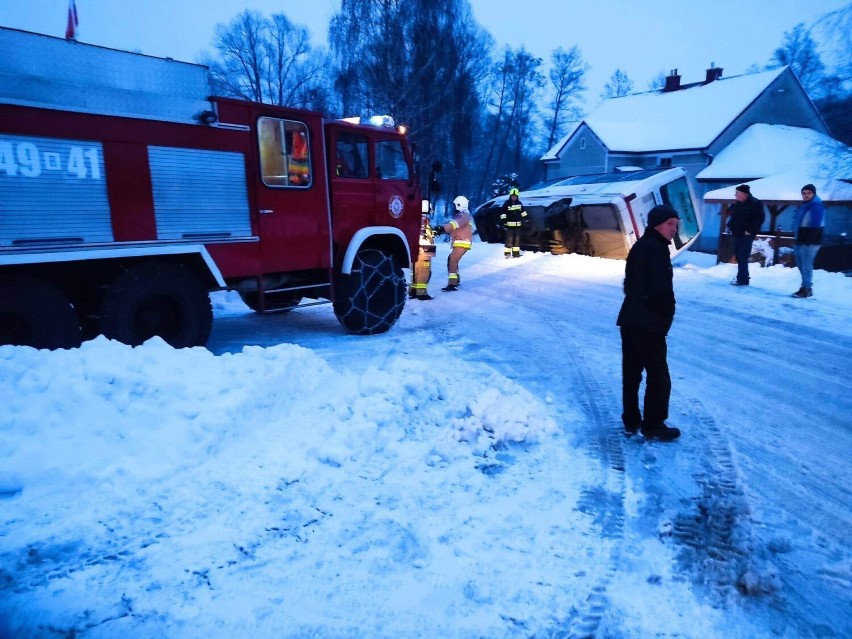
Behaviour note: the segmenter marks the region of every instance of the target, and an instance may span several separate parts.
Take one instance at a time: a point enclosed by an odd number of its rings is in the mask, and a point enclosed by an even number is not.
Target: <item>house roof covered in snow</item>
[[[585,121],[611,151],[643,152],[657,150],[706,148],[784,71],[785,67],[774,71],[718,79],[712,82],[680,90],[667,92],[661,90],[606,100]]]
[[[658,90],[606,100],[583,121],[600,139],[611,152],[647,152],[651,151],[706,148],[789,67],[783,67],[772,71],[723,78],[673,91]],[[541,160],[554,160],[574,132],[576,128],[543,156]]]
[[[749,127],[714,158],[712,163],[696,175],[697,180],[728,180],[739,181],[766,177],[796,169],[803,169],[807,172],[819,174],[821,163],[826,152],[842,144],[828,136],[808,128],[758,123]]]

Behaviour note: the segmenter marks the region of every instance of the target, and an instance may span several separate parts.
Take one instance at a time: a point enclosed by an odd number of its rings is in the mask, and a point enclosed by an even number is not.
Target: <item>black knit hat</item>
[[[736,187],[736,191],[740,191],[747,194],[750,194],[750,187],[746,184],[742,184]]]
[[[654,228],[671,218],[675,218],[679,219],[679,213],[674,209],[665,205],[657,205],[651,209],[648,215],[648,222],[647,226],[650,228]]]
[[[801,190],[802,191],[808,190],[814,193],[816,193],[816,189],[815,185],[809,183],[809,184],[804,185]]]

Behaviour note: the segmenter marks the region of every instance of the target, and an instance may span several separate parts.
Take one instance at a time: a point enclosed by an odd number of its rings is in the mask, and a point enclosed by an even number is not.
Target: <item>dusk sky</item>
[[[702,79],[710,62],[723,69],[726,76],[744,73],[752,64],[766,65],[785,34],[800,22],[811,28],[827,13],[850,4],[844,0],[610,0],[530,0],[521,10],[519,2],[507,0],[470,0],[477,21],[494,36],[498,46],[523,46],[546,61],[555,48],[578,46],[591,68],[587,75],[587,107],[594,107],[606,81],[618,67],[632,79],[636,91],[644,90],[657,74],[677,68],[686,82]],[[268,15],[282,11],[291,21],[307,26],[315,46],[325,46],[329,19],[340,5],[339,0],[215,0],[147,0],[128,3],[109,0],[76,0],[80,23],[79,41],[194,62],[201,51],[210,47],[216,24],[228,22],[246,8]],[[0,25],[63,37],[69,0],[0,0]],[[825,35],[815,30],[818,46]]]

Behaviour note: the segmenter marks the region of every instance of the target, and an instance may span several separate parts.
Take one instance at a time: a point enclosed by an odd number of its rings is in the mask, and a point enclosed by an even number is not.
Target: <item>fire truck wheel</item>
[[[158,336],[175,348],[200,346],[206,343],[210,333],[212,322],[212,308],[208,293],[194,275],[181,265],[155,262],[148,262],[133,267],[123,273],[107,288],[99,313],[99,330],[107,337],[131,345],[139,345],[154,336]]]
[[[0,344],[22,345],[50,349],[78,347],[82,341],[80,323],[74,308],[66,297],[53,286],[41,280],[26,276],[0,277]]]
[[[335,290],[334,312],[340,322],[347,330],[359,335],[371,335],[386,332],[398,319],[403,309],[406,298],[406,283],[402,269],[391,255],[377,250],[362,250],[357,254],[350,275],[342,275]]]

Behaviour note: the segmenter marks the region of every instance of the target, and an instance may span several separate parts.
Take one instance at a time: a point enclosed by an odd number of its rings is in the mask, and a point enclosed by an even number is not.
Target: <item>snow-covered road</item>
[[[620,432],[620,350],[615,320],[621,300],[622,263],[581,257],[528,254],[520,260],[503,261],[494,247],[480,246],[481,253],[462,266],[463,284],[458,294],[440,293],[442,269],[438,268],[431,287],[435,302],[409,302],[398,333],[414,331],[415,343],[391,339],[348,343],[342,353],[347,365],[371,365],[418,348],[429,349],[435,368],[454,361],[443,353],[485,363],[552,403],[553,413],[583,411],[582,427],[571,433],[572,440],[601,462],[600,484],[585,487],[581,506],[594,514],[602,529],[593,560],[607,563],[609,569],[590,583],[573,630],[595,629],[608,606],[608,584],[639,558],[647,538],[668,536],[676,547],[680,573],[720,606],[738,602],[766,633],[794,636],[852,635],[852,564],[847,535],[852,528],[852,491],[849,486],[852,451],[852,333],[850,307],[828,301],[791,299],[784,293],[795,289],[795,270],[756,268],[755,285],[747,289],[729,286],[730,264],[705,270],[686,264],[676,271],[677,316],[668,342],[673,384],[671,423],[685,432],[676,445],[645,445],[641,438],[625,439]],[[308,345],[317,326],[310,315],[288,327],[294,338]],[[212,349],[229,350],[231,329],[219,324]],[[692,257],[703,266],[714,264],[710,256]],[[565,469],[565,482],[571,482],[571,469]],[[333,363],[338,354],[323,353]]]
[[[749,290],[729,286],[734,267],[690,254],[674,269],[678,310],[668,345],[673,388],[670,422],[685,433],[673,444],[624,437],[620,424],[620,346],[616,324],[624,262],[576,256],[529,255],[504,261],[501,248],[478,244],[462,263],[461,291],[441,293],[445,270],[437,259],[430,302],[409,301],[399,323],[386,334],[367,338],[345,335],[328,306],[307,307],[279,316],[253,316],[231,295],[213,296],[217,317],[208,349],[175,351],[157,340],[134,349],[100,339],[64,353],[0,346],[0,636],[20,638],[205,637],[649,637],[731,638],[852,636],[851,455],[852,279],[817,271],[816,299],[793,300],[798,274],[785,268],[755,269]]]

